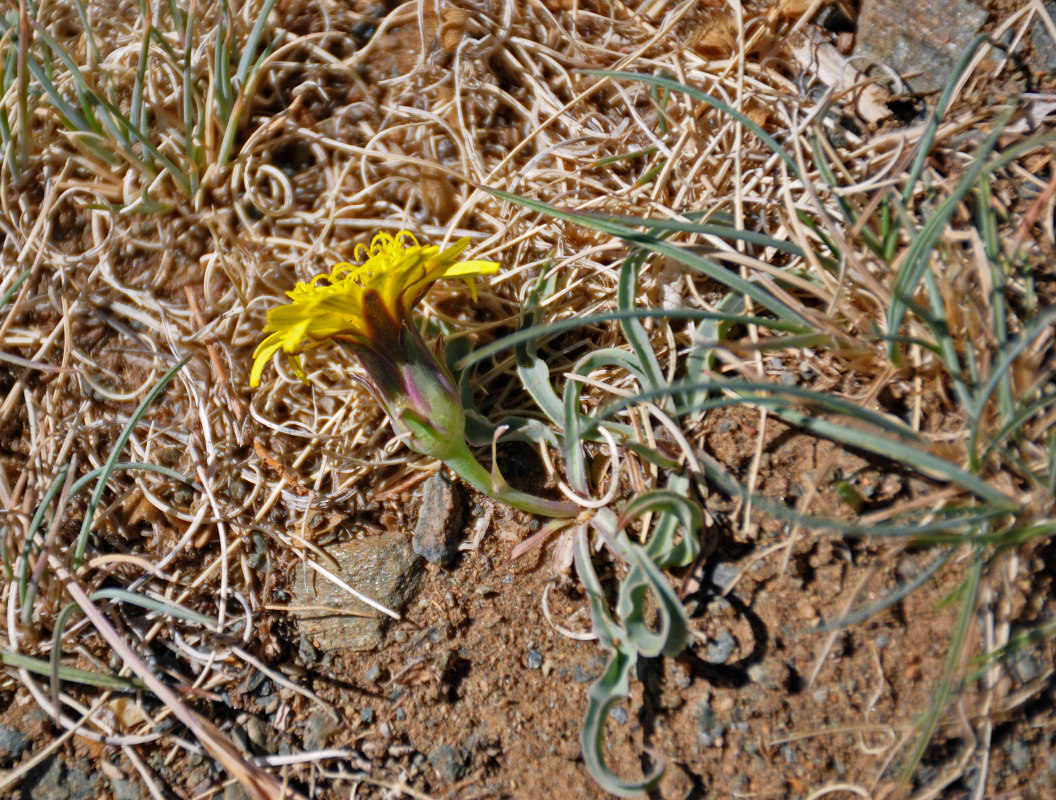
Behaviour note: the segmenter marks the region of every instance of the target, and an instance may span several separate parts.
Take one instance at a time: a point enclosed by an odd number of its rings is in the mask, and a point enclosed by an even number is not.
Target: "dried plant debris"
[[[881,3],[812,2],[678,3],[261,0],[155,4],[79,0],[17,4],[0,13],[0,587],[6,610],[0,623],[0,794],[23,797],[341,797],[704,796],[1051,796],[1056,742],[1052,563],[1056,510],[1053,76],[1045,65],[1056,33],[1046,4],[975,3],[942,78],[923,86],[896,57],[862,38]],[[281,357],[251,373],[269,315],[296,285],[359,259],[355,245],[403,230],[439,252],[467,239],[462,259],[487,264],[472,291],[442,280],[404,309],[450,405],[458,409],[478,483],[458,486],[458,466],[389,419],[355,354],[339,346],[306,349],[302,380]]]

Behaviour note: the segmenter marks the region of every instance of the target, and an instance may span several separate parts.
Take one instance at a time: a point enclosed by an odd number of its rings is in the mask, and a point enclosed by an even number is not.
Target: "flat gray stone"
[[[419,588],[424,562],[413,551],[408,536],[403,533],[388,533],[382,535],[346,542],[327,548],[327,552],[340,566],[336,573],[338,577],[357,591],[397,613],[401,612]],[[307,586],[304,579],[304,565],[300,563],[296,567],[293,606],[323,606],[370,615],[364,617],[313,611],[299,611],[295,613],[298,630],[319,650],[325,652],[370,650],[380,645],[384,623],[390,618],[356,598],[314,570],[309,568]],[[322,565],[332,572],[332,566]]]
[[[951,75],[955,63],[975,34],[979,31],[987,16],[984,10],[966,0],[863,0],[859,15],[854,55],[867,57],[886,64],[903,76],[913,72],[921,74],[906,81],[914,92],[928,93],[939,90],[945,86]]]

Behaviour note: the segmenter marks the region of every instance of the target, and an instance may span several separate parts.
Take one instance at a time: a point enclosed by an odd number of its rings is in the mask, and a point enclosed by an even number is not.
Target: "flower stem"
[[[514,489],[503,481],[501,486],[496,486],[492,474],[479,463],[463,439],[459,438],[456,442],[451,442],[450,446],[440,459],[469,485],[491,498],[524,511],[542,516],[557,518],[576,517],[581,509],[573,502],[555,501],[546,499]]]

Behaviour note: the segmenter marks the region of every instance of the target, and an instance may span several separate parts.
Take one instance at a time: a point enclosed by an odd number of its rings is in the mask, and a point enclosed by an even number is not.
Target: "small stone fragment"
[[[0,725],[0,763],[16,760],[22,756],[26,748],[26,741],[23,735],[14,729]]]
[[[531,648],[529,651],[527,665],[529,669],[540,669],[543,660],[541,652]]]
[[[714,712],[706,706],[702,706],[699,710],[698,715],[698,730],[697,739],[701,746],[706,747],[712,747],[722,738],[727,727],[718,721]]]
[[[462,773],[462,762],[454,748],[446,744],[438,744],[431,749],[428,755],[429,762],[440,777],[448,783],[455,783]]]
[[[457,540],[463,517],[460,495],[456,486],[451,483],[442,472],[438,471],[425,481],[418,519],[414,531],[412,541],[414,552],[431,562],[449,566],[458,554]]]
[[[342,727],[340,721],[327,714],[314,714],[309,717],[307,729],[304,736],[304,745],[306,750],[317,750],[326,747],[332,735]]]
[[[708,644],[706,655],[706,660],[715,664],[725,664],[730,658],[736,648],[736,640],[727,630],[723,630],[718,635],[714,641]]]
[[[774,690],[786,688],[789,678],[789,670],[786,664],[775,658],[770,658],[760,663],[752,664],[747,671],[748,678],[753,682],[767,689]]]

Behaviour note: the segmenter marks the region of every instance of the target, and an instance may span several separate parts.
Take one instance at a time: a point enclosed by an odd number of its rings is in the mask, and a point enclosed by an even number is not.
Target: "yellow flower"
[[[298,357],[300,353],[331,339],[346,345],[365,361],[379,357],[398,366],[400,361],[399,345],[407,327],[413,328],[411,310],[437,280],[448,278],[462,279],[475,291],[472,281],[473,276],[497,272],[498,262],[479,260],[459,261],[458,257],[470,243],[466,237],[441,252],[439,246],[421,246],[411,232],[401,231],[394,237],[385,233],[376,234],[369,247],[362,244],[356,246],[354,255],[359,263],[336,264],[329,273],[317,276],[307,283],[301,282],[287,294],[291,303],[269,310],[265,331],[271,334],[256,348],[250,379],[251,387],[258,387],[264,367],[280,349],[286,354],[296,375],[306,379]]]

